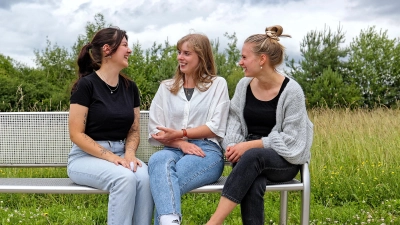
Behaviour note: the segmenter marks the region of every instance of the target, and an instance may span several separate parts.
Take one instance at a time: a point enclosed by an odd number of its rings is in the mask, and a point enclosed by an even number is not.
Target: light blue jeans
[[[68,158],[68,175],[75,183],[100,189],[109,191],[108,212],[108,216],[107,220],[109,225],[150,225],[152,217],[154,205],[150,190],[148,168],[146,164],[142,162],[142,167],[137,167],[137,171],[134,172],[120,165],[116,165],[106,160],[95,157],[85,152],[74,144]],[[96,141],[102,146],[108,149],[119,156],[124,157],[124,141]]]
[[[155,213],[154,225],[159,225],[160,216],[171,214],[177,215],[182,219],[181,208],[181,195],[182,195],[196,188],[215,182],[221,176],[224,166],[223,154],[221,148],[216,144],[209,140],[206,139],[202,140],[189,140],[189,142],[198,146],[203,150],[206,155],[204,158],[193,155],[185,155],[180,149],[167,147],[155,153],[149,158],[149,163],[150,186],[156,208]]]

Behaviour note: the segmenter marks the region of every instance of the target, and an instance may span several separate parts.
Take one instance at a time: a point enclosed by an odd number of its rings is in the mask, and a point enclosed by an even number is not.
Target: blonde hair
[[[209,87],[215,77],[217,72],[215,64],[211,45],[209,40],[207,36],[200,34],[188,34],[180,39],[177,43],[177,50],[181,50],[182,45],[187,41],[189,48],[192,48],[194,52],[198,55],[199,59],[199,64],[195,70],[193,79],[195,84],[195,87],[201,91],[206,91]],[[185,77],[179,66],[177,66],[175,74],[173,78],[173,83],[169,89],[173,94],[177,94],[180,88],[184,84],[180,81],[184,81]]]
[[[270,65],[274,68],[282,63],[284,58],[284,46],[279,43],[279,36],[292,37],[286,34],[282,34],[283,28],[279,25],[274,26],[268,27],[265,30],[265,34],[255,34],[250,36],[246,39],[244,43],[253,43],[254,45],[252,49],[253,52],[258,55],[265,54],[269,57]]]

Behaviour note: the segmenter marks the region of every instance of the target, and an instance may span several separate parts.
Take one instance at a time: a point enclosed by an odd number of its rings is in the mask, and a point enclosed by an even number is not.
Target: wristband
[[[186,129],[182,129],[183,133],[183,137],[187,137],[187,133]]]

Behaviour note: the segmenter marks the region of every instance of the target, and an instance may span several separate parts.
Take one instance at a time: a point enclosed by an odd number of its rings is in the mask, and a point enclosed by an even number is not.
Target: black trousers
[[[267,149],[263,148],[254,148],[245,152],[240,159],[234,166],[232,171],[228,177],[221,195],[236,203],[241,204],[242,221],[244,225],[263,225],[265,220],[264,211],[264,198],[267,182],[284,182],[292,180],[296,176],[300,169],[300,165],[294,165],[288,162],[271,148]]]

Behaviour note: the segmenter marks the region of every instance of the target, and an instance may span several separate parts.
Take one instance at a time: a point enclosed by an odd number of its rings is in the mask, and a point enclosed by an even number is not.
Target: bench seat
[[[75,184],[71,179],[67,178],[0,178],[0,193],[34,193],[73,194],[107,194],[108,191],[99,190],[95,188],[79,185]],[[297,180],[292,180],[292,181],[280,184],[271,184],[267,186],[267,191],[279,191],[284,190],[289,191],[302,190],[303,186],[301,182]],[[214,183],[193,190],[189,193],[198,193],[221,192],[224,185],[227,177],[220,177],[219,180]]]
[[[32,168],[51,167],[67,167],[67,160],[72,144],[69,138],[68,123],[68,112],[0,112],[0,167],[9,168],[28,167]],[[66,194],[107,194],[108,192],[90,187],[78,185],[74,183],[68,178],[6,178],[0,177],[0,193],[43,193]],[[300,175],[300,180],[294,180],[284,183],[269,183],[266,188],[266,191],[280,191],[280,224],[286,224],[287,218],[287,211],[288,191],[301,191],[301,225],[309,224],[310,191],[310,175],[307,163],[301,166]],[[141,139],[136,156],[143,161],[147,162],[151,155],[160,149],[160,147],[154,147],[149,144],[147,140],[148,136],[147,129],[148,119],[149,115],[148,111],[141,111],[140,116],[140,135]],[[220,177],[217,182],[192,190],[191,193],[216,193],[221,192],[226,181],[226,177]]]

